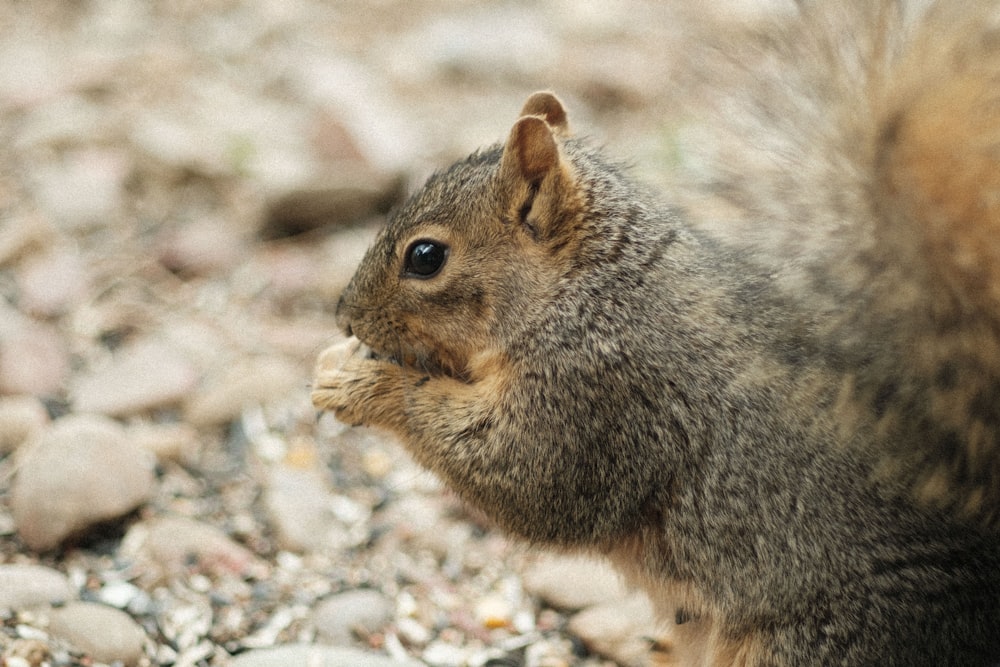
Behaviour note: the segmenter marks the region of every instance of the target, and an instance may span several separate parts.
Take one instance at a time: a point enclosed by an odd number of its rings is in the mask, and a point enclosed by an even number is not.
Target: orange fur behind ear
[[[917,239],[918,251],[939,287],[946,289],[961,310],[980,310],[1000,322],[1000,52],[981,61],[983,51],[965,58],[961,52],[944,63],[928,63],[925,56],[938,53],[930,36],[916,45],[913,56],[902,70],[904,77],[891,96],[896,105],[885,110],[888,121],[883,132],[880,158],[885,186],[915,226],[907,236]]]

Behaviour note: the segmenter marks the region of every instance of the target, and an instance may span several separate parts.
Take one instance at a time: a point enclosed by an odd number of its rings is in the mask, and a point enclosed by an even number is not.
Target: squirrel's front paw
[[[373,399],[378,396],[377,386],[384,373],[384,362],[370,358],[370,350],[354,337],[329,347],[319,355],[314,372],[313,390],[311,396],[314,406],[319,409],[332,411],[340,421],[354,425],[369,423]]]

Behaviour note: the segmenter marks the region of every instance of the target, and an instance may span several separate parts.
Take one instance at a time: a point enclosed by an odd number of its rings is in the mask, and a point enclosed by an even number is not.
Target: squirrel
[[[683,665],[994,665],[1000,662],[1000,255],[1000,20],[996,3],[797,2],[797,15],[737,45],[708,37],[696,60],[741,109],[704,117],[721,127],[688,185],[657,194],[636,183],[620,163],[570,132],[565,105],[549,91],[530,95],[506,139],[437,173],[389,218],[339,300],[336,317],[348,340],[323,352],[317,362],[312,402],[346,422],[383,428],[397,435],[415,459],[508,532],[537,545],[606,555],[631,583],[647,592],[672,636],[672,659]]]

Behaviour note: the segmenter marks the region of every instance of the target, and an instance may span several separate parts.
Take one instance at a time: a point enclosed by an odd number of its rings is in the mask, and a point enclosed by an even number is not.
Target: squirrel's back
[[[905,483],[924,501],[949,508],[994,531],[1000,528],[1000,4],[993,2],[800,2],[796,15],[745,31],[738,39],[724,29],[704,30],[691,44],[688,78],[680,86],[705,122],[683,139],[691,142],[687,210],[691,218],[720,238],[753,248],[758,261],[773,268],[786,292],[816,317],[818,334],[845,376],[840,409],[843,423],[875,413],[878,442],[886,451],[884,478]]]

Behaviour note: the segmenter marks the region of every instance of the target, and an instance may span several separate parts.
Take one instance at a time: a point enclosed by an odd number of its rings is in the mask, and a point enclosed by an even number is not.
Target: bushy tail
[[[733,243],[751,247],[810,318],[829,361],[845,378],[841,404],[842,418],[874,421],[879,445],[885,451],[885,478],[906,483],[921,499],[963,515],[989,530],[1000,531],[1000,2],[850,0],[838,3],[802,1],[794,14],[735,32],[715,26],[699,35],[685,79],[677,83],[703,121],[682,133],[689,181],[687,208],[705,229]]]

